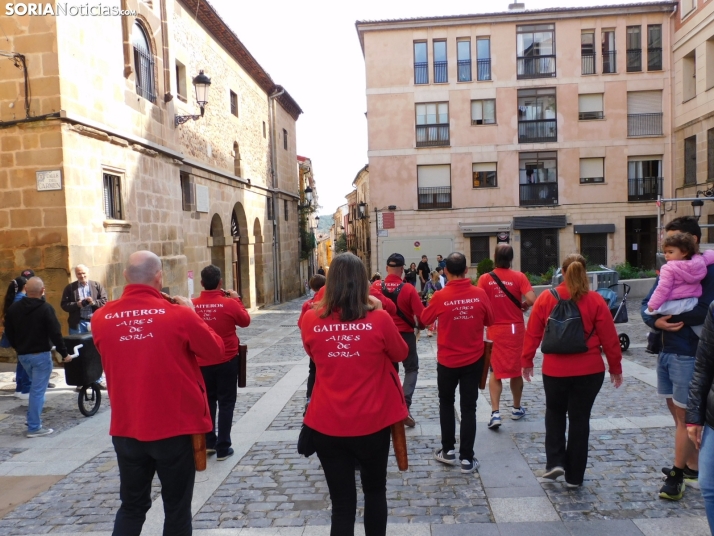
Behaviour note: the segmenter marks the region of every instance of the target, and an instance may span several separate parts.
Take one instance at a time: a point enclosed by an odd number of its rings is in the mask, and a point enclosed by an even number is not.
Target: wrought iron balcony
[[[434,83],[446,83],[448,80],[448,75],[447,70],[448,66],[448,62],[444,61],[434,61]]]
[[[616,51],[610,51],[612,52],[603,53],[602,62],[602,74],[611,74],[617,72],[616,63]]]
[[[436,125],[416,125],[416,147],[441,146],[446,146],[450,145],[449,124],[440,124]]]
[[[535,57],[517,57],[517,79],[556,77],[556,55],[542,55]]]
[[[584,75],[596,74],[596,55],[593,51],[593,53],[581,53],[581,74]]]
[[[477,59],[477,81],[487,81],[491,80],[491,59]]]
[[[428,73],[428,62],[414,62],[414,84],[428,84],[429,80]]]
[[[648,71],[655,71],[662,70],[662,47],[649,47],[648,50]]]
[[[628,178],[628,201],[647,201],[656,200],[658,195],[663,195],[663,177],[647,177],[645,178]]]
[[[520,206],[558,205],[558,187],[557,182],[544,182],[546,183],[524,184],[519,184]]]
[[[461,82],[472,81],[472,65],[471,60],[458,60],[457,64],[458,66],[458,81]]]
[[[418,190],[418,209],[439,209],[450,208],[452,207],[451,198],[451,187],[420,187]]]
[[[643,114],[628,114],[628,137],[649,136],[659,136],[663,134],[662,127],[663,117],[663,113],[645,113]]]
[[[519,121],[518,126],[518,143],[524,143],[551,142],[557,142],[557,119],[545,119],[543,120],[533,120]]]
[[[637,72],[642,71],[642,49],[627,49],[627,72]]]

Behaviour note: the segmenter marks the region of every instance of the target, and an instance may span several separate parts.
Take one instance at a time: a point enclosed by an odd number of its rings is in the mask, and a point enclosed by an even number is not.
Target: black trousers
[[[483,369],[483,358],[472,364],[461,367],[451,368],[437,363],[437,381],[439,401],[439,408],[442,442],[442,449],[446,452],[455,449],[455,413],[454,409],[456,388],[459,387],[461,416],[460,437],[460,452],[459,459],[464,460],[472,460],[474,456],[474,447],[476,431],[476,409],[479,384]]]
[[[163,536],[188,536],[192,535],[191,512],[191,505],[195,476],[195,467],[191,437],[186,435],[154,441],[144,442],[131,438],[116,436],[112,438],[117,458],[120,475],[120,493],[121,505],[116,515],[113,536],[140,536],[146,515],[151,506],[151,485],[154,474],[157,473],[160,481],[165,516]]]
[[[215,448],[219,457],[227,452],[232,443],[230,437],[237,394],[237,384],[239,368],[238,363],[238,355],[228,362],[202,367],[201,371],[206,385],[207,396],[211,418],[213,425],[213,430],[206,434],[206,440],[207,448]],[[217,434],[216,431],[216,415],[218,409]]]
[[[316,367],[314,362],[310,357],[309,364],[309,373],[307,383],[307,387],[306,398],[309,400],[311,397],[316,377]]]
[[[317,455],[323,468],[332,503],[331,536],[353,536],[356,513],[357,499],[355,480],[355,461],[360,464],[362,486],[365,498],[364,525],[366,536],[382,536],[386,535],[387,517],[386,482],[387,466],[390,442],[390,429],[388,427],[380,431],[366,436],[346,437],[328,436],[315,431],[314,440]]]
[[[589,441],[589,422],[592,408],[597,395],[602,387],[605,372],[588,375],[568,377],[554,377],[543,374],[543,381],[546,398],[545,428],[546,432],[545,445],[547,462],[545,467],[549,469],[558,466],[564,467],[566,482],[577,485],[582,484],[587,464]],[[566,413],[568,422],[568,435],[566,447]]]
[[[400,334],[408,346],[409,350],[408,356],[402,363],[405,373],[403,384],[403,391],[407,407],[411,407],[413,393],[414,393],[417,381],[419,367],[419,363],[417,349],[416,337],[413,331],[409,332],[400,332]],[[399,370],[399,363],[393,363],[397,373]]]

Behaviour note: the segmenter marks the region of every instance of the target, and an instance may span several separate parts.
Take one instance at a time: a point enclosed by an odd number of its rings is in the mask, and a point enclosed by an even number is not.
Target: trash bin
[[[72,386],[87,386],[99,380],[103,372],[101,358],[94,344],[91,332],[63,337],[65,345],[70,354],[74,353],[74,347],[81,344],[83,347],[79,349],[79,356],[68,362],[63,363],[65,371],[66,383]]]
[[[600,265],[601,270],[595,271],[587,271],[588,278],[592,281],[595,282],[597,286],[593,290],[604,288],[608,288],[611,286],[619,283],[619,273],[604,266]],[[553,274],[551,285],[554,287],[562,283],[563,279],[561,268],[558,268],[554,275]]]

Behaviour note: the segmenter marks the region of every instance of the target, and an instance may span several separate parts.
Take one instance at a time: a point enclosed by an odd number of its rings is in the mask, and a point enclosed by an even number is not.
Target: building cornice
[[[668,13],[673,11],[679,3],[667,1],[665,2],[649,2],[613,5],[608,6],[572,7],[560,7],[537,10],[531,10],[461,15],[371,21],[367,20],[355,22],[362,50],[364,55],[364,32],[371,31],[398,30],[483,24],[523,23],[530,24],[541,22],[553,22],[558,20],[588,17],[620,16],[625,15],[649,13]]]
[[[262,67],[236,35],[228,26],[218,14],[216,10],[205,0],[179,0],[190,14],[195,14],[198,20],[206,29],[213,36],[260,87],[269,95],[285,88],[274,83],[270,76]],[[299,116],[303,111],[286,89],[277,99],[281,106],[297,121]]]

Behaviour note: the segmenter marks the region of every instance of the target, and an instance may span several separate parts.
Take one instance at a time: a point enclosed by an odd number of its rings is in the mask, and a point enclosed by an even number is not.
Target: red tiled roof
[[[218,14],[216,10],[205,0],[179,0],[192,15],[197,15],[198,20],[233,57],[268,95],[272,94],[284,88],[274,83],[271,77],[261,66],[239,39]],[[303,111],[286,90],[277,98],[281,106],[296,120]]]

